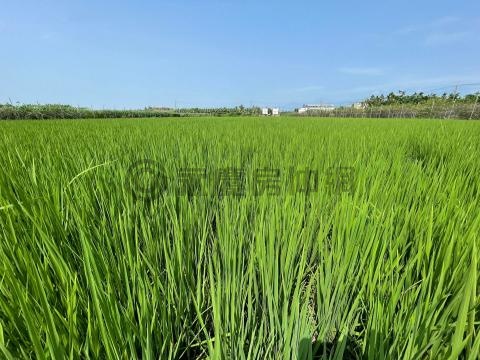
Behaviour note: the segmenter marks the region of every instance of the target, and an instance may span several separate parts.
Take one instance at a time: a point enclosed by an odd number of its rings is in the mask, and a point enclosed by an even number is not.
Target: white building
[[[262,115],[265,116],[278,116],[280,115],[280,111],[279,108],[262,108]]]
[[[326,104],[306,104],[302,106],[304,107],[298,109],[298,113],[312,112],[317,111],[330,111],[335,109],[335,107],[334,105]]]
[[[365,109],[366,107],[366,105],[362,102],[359,102],[355,103],[351,106],[355,109]]]

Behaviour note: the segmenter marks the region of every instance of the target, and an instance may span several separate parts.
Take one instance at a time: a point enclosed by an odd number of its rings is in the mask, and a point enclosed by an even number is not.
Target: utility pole
[[[480,92],[477,92],[476,96],[477,94],[476,98],[472,111],[469,119],[471,120],[473,118],[474,112],[475,112],[478,101],[480,94]]]
[[[452,109],[450,113],[450,116],[453,115],[454,111],[455,111],[455,107],[458,94],[458,84],[455,88],[454,96],[454,100],[452,105]]]
[[[453,92],[454,96],[452,107],[449,112],[447,108],[447,112],[446,110],[445,114],[444,118],[447,119],[451,118],[452,113],[453,114],[455,106],[457,96],[458,92],[458,85],[456,85],[455,87],[454,94]]]

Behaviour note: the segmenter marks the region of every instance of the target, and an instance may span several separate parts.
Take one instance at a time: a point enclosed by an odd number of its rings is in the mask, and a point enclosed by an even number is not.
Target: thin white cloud
[[[342,67],[337,70],[341,73],[349,75],[370,76],[380,76],[384,74],[385,72],[383,68],[373,67]]]
[[[471,25],[475,20],[470,19],[470,22],[455,16],[445,16],[434,19],[423,24],[408,25],[395,31],[393,34],[399,36],[412,36],[423,41],[423,44],[429,46],[438,46],[454,44],[467,39],[472,34]]]
[[[459,17],[451,16],[443,16],[445,17],[440,17],[424,23],[420,24],[413,24],[407,25],[395,31],[394,30],[394,34],[401,35],[407,35],[422,32],[437,31],[444,28],[456,23],[460,22],[461,19]]]
[[[418,26],[410,25],[404,27],[403,27],[395,31],[394,30],[394,34],[399,35],[407,35],[413,33],[414,33],[420,30],[420,29]]]
[[[446,32],[432,33],[428,34],[425,39],[425,44],[431,46],[444,45],[448,45],[457,43],[461,42],[465,40],[469,37],[470,33],[465,31],[463,32],[449,32],[451,33]]]
[[[459,17],[453,16],[445,16],[433,20],[429,23],[430,27],[440,27],[452,24],[457,23],[461,20]]]

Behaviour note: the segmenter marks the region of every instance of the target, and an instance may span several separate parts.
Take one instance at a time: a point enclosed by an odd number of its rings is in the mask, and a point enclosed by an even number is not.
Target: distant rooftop
[[[318,108],[316,107],[320,108],[331,107],[335,107],[335,105],[331,104],[304,104],[303,107],[308,108]]]

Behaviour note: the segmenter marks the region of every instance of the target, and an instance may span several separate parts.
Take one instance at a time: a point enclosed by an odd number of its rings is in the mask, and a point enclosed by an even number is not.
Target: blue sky
[[[480,83],[480,0],[446,1],[301,1],[206,0],[200,1],[112,1],[59,1],[37,0],[33,1],[3,1],[0,8],[0,102],[43,103],[62,103],[99,108],[141,108],[145,106],[190,106],[278,105],[286,109],[304,103],[324,102],[340,104],[359,100],[373,93],[401,90],[429,90],[459,83]]]

